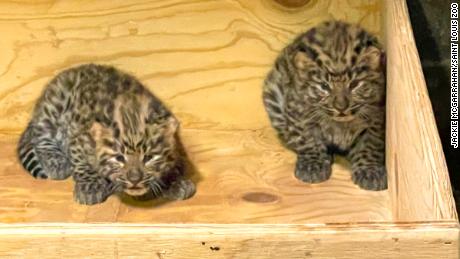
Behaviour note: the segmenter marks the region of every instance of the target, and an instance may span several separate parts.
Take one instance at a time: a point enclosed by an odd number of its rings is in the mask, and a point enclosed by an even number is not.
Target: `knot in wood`
[[[269,193],[261,192],[251,192],[244,194],[242,197],[242,199],[249,202],[260,203],[269,203],[277,201],[279,199],[278,196]]]
[[[274,1],[281,5],[288,8],[298,8],[303,6],[307,4],[311,0],[276,0]]]

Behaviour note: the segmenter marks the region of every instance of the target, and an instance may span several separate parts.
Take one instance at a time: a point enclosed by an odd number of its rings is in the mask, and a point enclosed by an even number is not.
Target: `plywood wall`
[[[375,33],[380,34],[379,1],[359,0],[334,0],[284,1],[280,0],[192,1],[108,1],[0,1],[0,135],[17,135],[25,126],[35,102],[47,81],[64,68],[82,63],[91,62],[111,64],[134,74],[167,103],[183,122],[184,128],[225,130],[260,129],[269,125],[260,98],[262,80],[280,49],[297,34],[322,21],[333,17],[359,23]]]

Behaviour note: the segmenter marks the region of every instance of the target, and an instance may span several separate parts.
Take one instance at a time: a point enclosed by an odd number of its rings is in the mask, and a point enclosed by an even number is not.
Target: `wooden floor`
[[[112,197],[103,204],[89,207],[76,204],[72,200],[72,181],[58,182],[34,180],[22,171],[16,161],[12,159],[14,142],[5,142],[0,144],[8,150],[0,158],[2,169],[0,173],[0,222],[118,222],[153,223],[332,223],[390,221],[391,217],[388,201],[387,192],[371,192],[360,190],[351,183],[349,173],[343,165],[339,164],[334,165],[333,179],[323,184],[309,186],[296,180],[292,173],[294,159],[293,155],[281,149],[269,130],[230,132],[198,130],[184,130],[183,137],[192,139],[186,145],[197,168],[198,192],[191,200],[165,203],[157,202],[135,202],[128,200],[121,202],[119,197]],[[217,144],[226,146],[226,148],[216,148]]]
[[[0,223],[65,222],[208,223],[315,223],[390,222],[392,218],[388,191],[374,192],[360,190],[352,184],[346,163],[342,159],[334,165],[332,179],[322,184],[308,185],[296,180],[293,175],[295,155],[282,147],[270,126],[261,101],[261,85],[264,77],[281,48],[297,34],[322,21],[333,17],[359,23],[380,36],[379,1],[357,0],[339,1],[312,0],[300,8],[286,8],[272,0],[160,1],[140,1],[42,1],[33,3],[0,2],[0,121]],[[196,196],[186,201],[165,203],[160,201],[142,203],[113,197],[103,204],[89,207],[76,204],[72,199],[73,181],[45,181],[35,180],[23,171],[16,160],[15,148],[18,137],[29,119],[34,103],[47,81],[64,68],[87,62],[94,62],[114,65],[135,75],[166,103],[182,122],[182,141],[195,168],[193,177],[198,183]]]

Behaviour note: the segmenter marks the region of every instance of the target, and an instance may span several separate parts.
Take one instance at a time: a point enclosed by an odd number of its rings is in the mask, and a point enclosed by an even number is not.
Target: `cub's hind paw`
[[[46,174],[47,178],[54,180],[62,180],[66,179],[70,176],[72,171],[71,164],[68,158],[63,155],[64,154],[58,153],[47,152],[38,153],[44,170],[44,174]]]
[[[67,160],[65,162],[61,163],[57,163],[53,169],[48,171],[48,176],[50,179],[57,180],[62,180],[66,179],[70,176],[71,176],[70,162]]]
[[[363,189],[367,190],[378,191],[387,189],[387,175],[386,170],[384,166],[363,166],[354,170],[352,177],[353,182]]]
[[[319,183],[325,181],[329,179],[331,175],[331,164],[330,160],[326,159],[321,161],[302,158],[303,157],[298,157],[296,165],[295,174],[296,178],[304,182],[309,183]]]

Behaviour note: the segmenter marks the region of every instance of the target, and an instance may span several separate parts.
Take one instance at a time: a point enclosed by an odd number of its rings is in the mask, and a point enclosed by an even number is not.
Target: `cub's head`
[[[314,114],[337,121],[350,121],[358,117],[365,118],[372,116],[373,108],[383,105],[385,96],[384,65],[384,53],[380,45],[375,37],[359,27],[342,22],[335,21],[321,24],[300,36],[291,53],[292,61],[296,74],[297,85],[308,101],[318,111]]]
[[[90,132],[96,143],[96,152],[97,164],[99,173],[121,187],[126,194],[133,196],[141,196],[150,192],[158,196],[164,187],[164,179],[175,167],[180,159],[177,151],[176,134],[179,122],[172,116],[156,116],[155,111],[149,111],[148,107],[143,107],[142,103],[124,100],[124,102],[115,106],[114,117],[115,121],[111,127],[104,127],[101,123],[95,122]]]

